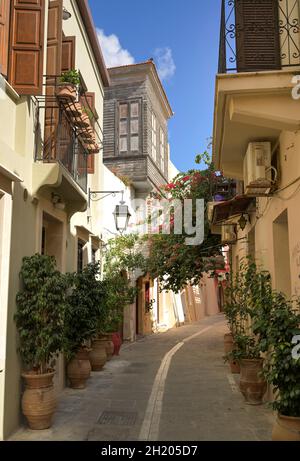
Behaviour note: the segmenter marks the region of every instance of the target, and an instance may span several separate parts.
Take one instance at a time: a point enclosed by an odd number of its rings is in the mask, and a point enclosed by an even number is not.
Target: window
[[[94,263],[94,265],[97,261],[97,252],[98,250],[94,248],[92,248],[92,263]]]
[[[160,168],[162,172],[164,172],[165,166],[165,135],[162,129],[160,129],[160,161],[161,163]]]
[[[154,113],[152,113],[152,157],[156,162],[157,160],[157,121],[156,117]]]
[[[119,153],[135,153],[139,151],[140,141],[140,101],[131,101],[129,102],[119,104]]]

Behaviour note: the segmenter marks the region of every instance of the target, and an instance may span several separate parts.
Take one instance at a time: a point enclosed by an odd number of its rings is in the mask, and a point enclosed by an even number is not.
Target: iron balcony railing
[[[87,193],[88,179],[88,158],[90,154],[85,145],[82,133],[84,129],[79,127],[72,122],[72,110],[75,103],[60,102],[56,96],[56,90],[59,80],[59,76],[44,76],[44,95],[35,97],[35,161],[42,161],[46,163],[53,163],[57,162],[61,164],[85,193]],[[95,128],[95,134],[98,144],[102,146],[102,141],[99,136],[102,135],[102,131],[96,119],[96,117],[85,96],[83,87],[80,86],[79,93],[81,101],[84,100],[84,106],[89,109],[89,113],[94,117],[93,123]]]
[[[299,7],[298,0],[222,0],[221,13],[221,26],[219,56],[219,73],[241,72],[249,72],[265,70],[278,70],[288,67],[300,66],[300,48]]]

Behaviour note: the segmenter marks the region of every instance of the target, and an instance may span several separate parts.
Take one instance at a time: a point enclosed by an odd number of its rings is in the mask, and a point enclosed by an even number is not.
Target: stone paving
[[[228,366],[223,363],[223,337],[226,327],[222,314],[200,322],[141,339],[137,342],[123,346],[120,356],[109,361],[102,372],[93,373],[85,390],[65,389],[60,397],[52,429],[44,431],[32,431],[24,427],[17,431],[9,440],[58,441],[134,441],[138,439],[156,374],[166,353],[185,338],[195,334],[209,326],[213,326],[210,330],[184,344],[172,357],[165,384],[157,441],[244,441],[271,440],[271,432],[273,421],[273,414],[266,405],[252,406],[245,404],[238,388],[238,377],[230,374]]]

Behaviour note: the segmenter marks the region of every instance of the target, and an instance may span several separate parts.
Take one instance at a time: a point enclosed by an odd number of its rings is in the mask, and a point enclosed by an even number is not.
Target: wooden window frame
[[[133,99],[121,100],[117,101],[116,112],[116,150],[116,156],[128,156],[137,155],[141,152],[142,148],[142,139],[143,135],[142,128],[142,111],[143,107],[142,102],[142,98],[131,98]],[[138,117],[131,117],[131,104],[138,103],[139,112]],[[138,150],[131,150],[131,137],[138,136]],[[131,133],[131,120],[138,120],[138,133]],[[120,123],[126,120],[127,124],[127,131],[126,135],[121,135],[120,130]],[[127,142],[127,151],[120,151],[120,138],[126,138]],[[125,105],[127,106],[127,117],[120,117],[120,106]]]

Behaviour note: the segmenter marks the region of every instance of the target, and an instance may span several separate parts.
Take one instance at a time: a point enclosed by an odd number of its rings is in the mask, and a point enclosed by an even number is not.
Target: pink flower
[[[182,181],[185,182],[189,180],[190,180],[191,177],[190,176],[186,176],[182,178]]]

